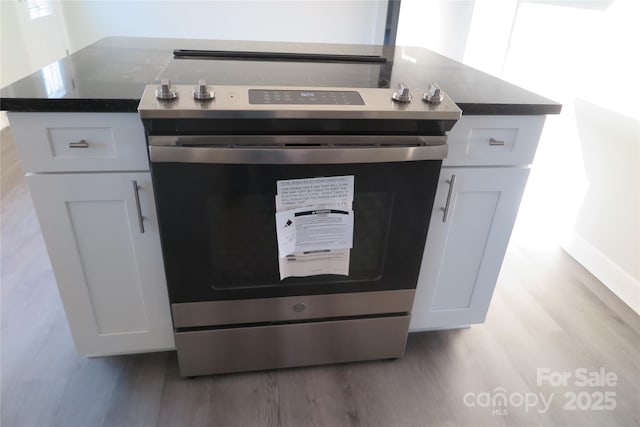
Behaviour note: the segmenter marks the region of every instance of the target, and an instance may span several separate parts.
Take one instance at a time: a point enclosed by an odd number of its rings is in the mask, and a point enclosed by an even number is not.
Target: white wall
[[[563,244],[564,249],[640,313],[640,152],[640,118],[633,118],[581,99],[576,99],[574,108],[587,185],[582,202],[579,207],[573,230]]]
[[[637,102],[640,97],[640,3],[636,0],[502,0],[498,6],[494,0],[402,0],[397,44],[423,46],[562,103],[562,114],[548,117],[513,236],[541,247],[555,247],[559,244],[629,305],[640,312],[640,182],[640,109]]]
[[[212,39],[372,44],[382,44],[386,17],[387,0],[353,1],[326,0],[254,1],[243,0],[233,1],[161,1],[149,0],[127,1],[64,1],[63,6],[72,53],[73,52],[106,36],[135,36]]]
[[[5,86],[64,56],[67,49],[72,53],[104,37],[111,36],[131,36],[277,41],[364,44],[381,44],[383,40],[388,0],[251,0],[222,1],[218,0],[194,0],[190,1],[172,0],[52,0],[54,15],[33,20],[28,19],[25,0],[0,0],[0,56],[0,88]]]
[[[464,56],[472,17],[474,12],[474,0],[402,0],[400,10],[396,44],[404,46],[416,46],[423,47],[442,54],[455,60],[462,61]],[[500,10],[500,6],[493,9]]]
[[[3,87],[65,56],[67,45],[65,26],[59,1],[51,1],[52,14],[34,19],[29,18],[26,0],[0,0],[0,87]]]
[[[634,100],[640,99],[640,57],[637,53],[640,49],[640,3],[635,0],[618,0],[607,4],[600,2],[581,2],[591,7],[572,7],[531,3],[522,3],[519,8],[503,73],[506,79],[563,102],[563,114],[554,118],[542,143],[541,152],[536,160],[537,168],[532,174],[532,187],[528,197],[529,206],[552,206],[552,209],[536,209],[536,220],[545,219],[552,224],[545,232],[559,240],[563,248],[633,308],[640,313],[640,184],[638,172],[640,168],[640,109]],[[544,31],[540,31],[540,22],[544,22]]]
[[[640,180],[640,121],[584,100],[577,98],[574,107],[577,128],[580,140],[585,173],[588,183],[588,187],[576,218],[574,232],[598,247],[636,280],[640,281],[640,195],[638,184]]]
[[[19,19],[18,16],[18,2],[14,0],[12,1],[0,1],[0,87],[3,87],[33,71],[25,46]]]

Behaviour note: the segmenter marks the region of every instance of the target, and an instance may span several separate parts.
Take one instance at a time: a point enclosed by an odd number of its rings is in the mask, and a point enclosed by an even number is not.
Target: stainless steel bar
[[[136,180],[132,180],[133,189],[135,200],[137,210],[138,218],[140,233],[142,234],[145,232],[144,227],[143,218],[141,210],[141,206],[139,194],[139,188],[138,184]]]
[[[307,145],[336,147],[353,146],[431,146],[446,145],[448,137],[443,135],[415,136],[363,135],[150,135],[149,140],[149,146],[207,146],[216,147],[249,146],[256,148],[260,146],[271,147],[280,147],[293,144],[297,146],[303,146]]]
[[[450,179],[446,181],[449,185],[449,190],[447,196],[446,202],[444,208],[440,208],[443,210],[443,223],[446,223],[450,207],[451,199],[453,192],[455,184],[456,179],[456,175],[452,174]]]
[[[237,147],[231,148],[150,146],[149,150],[151,162],[205,163],[224,164],[329,164],[398,162],[428,160],[441,160],[445,158],[448,150],[446,144],[436,146],[384,147],[350,148],[328,148],[324,147],[310,148],[259,148]]]
[[[377,63],[388,63],[388,58],[378,55],[359,55],[339,54],[317,53],[270,52],[242,51],[214,50],[180,49],[174,49],[174,58],[221,58],[226,59],[235,58],[268,61],[281,61],[285,60],[311,62],[321,63],[322,62],[336,62]]]
[[[68,148],[87,148],[89,147],[89,143],[85,140],[83,139],[77,142],[69,142],[68,146],[70,147]]]
[[[292,321],[347,316],[356,316],[391,313],[410,312],[414,300],[415,289],[381,291],[284,297],[276,298],[256,298],[252,299],[175,303],[171,305],[174,325],[178,328],[263,322],[272,321]]]

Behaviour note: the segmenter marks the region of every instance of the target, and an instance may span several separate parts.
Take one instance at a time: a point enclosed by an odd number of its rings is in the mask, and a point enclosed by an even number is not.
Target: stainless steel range
[[[165,81],[159,86],[148,86],[138,108],[147,133],[167,281],[173,317],[180,372],[185,376],[400,357],[404,354],[412,304],[442,159],[447,155],[446,133],[462,115],[458,107],[435,85],[412,91],[401,84],[397,89],[269,86],[208,86],[203,80],[196,86],[176,85]]]

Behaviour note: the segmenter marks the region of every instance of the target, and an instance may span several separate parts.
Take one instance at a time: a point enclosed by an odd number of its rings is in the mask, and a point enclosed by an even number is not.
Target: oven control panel
[[[249,104],[280,104],[303,105],[364,105],[364,101],[357,91],[314,90],[275,90],[249,89]]]
[[[413,120],[458,120],[462,112],[455,103],[438,88],[429,98],[411,97],[409,89],[402,85],[397,90],[381,88],[300,87],[286,86],[253,86],[209,85],[202,79],[197,86],[187,85],[173,85],[166,79],[159,85],[147,85],[138,108],[141,118],[146,119],[172,118],[177,119],[200,118],[204,119],[213,118],[273,119],[277,118],[296,119],[365,119],[369,120],[386,119]]]

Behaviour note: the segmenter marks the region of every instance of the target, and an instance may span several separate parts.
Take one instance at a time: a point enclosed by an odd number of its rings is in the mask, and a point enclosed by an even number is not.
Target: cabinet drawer
[[[138,116],[134,113],[9,113],[9,119],[23,166],[25,172],[102,171],[133,170],[144,171],[149,169],[144,131]]]
[[[442,165],[447,166],[502,165],[524,165],[532,163],[542,129],[544,124],[545,116],[464,116],[448,134],[449,153]]]

